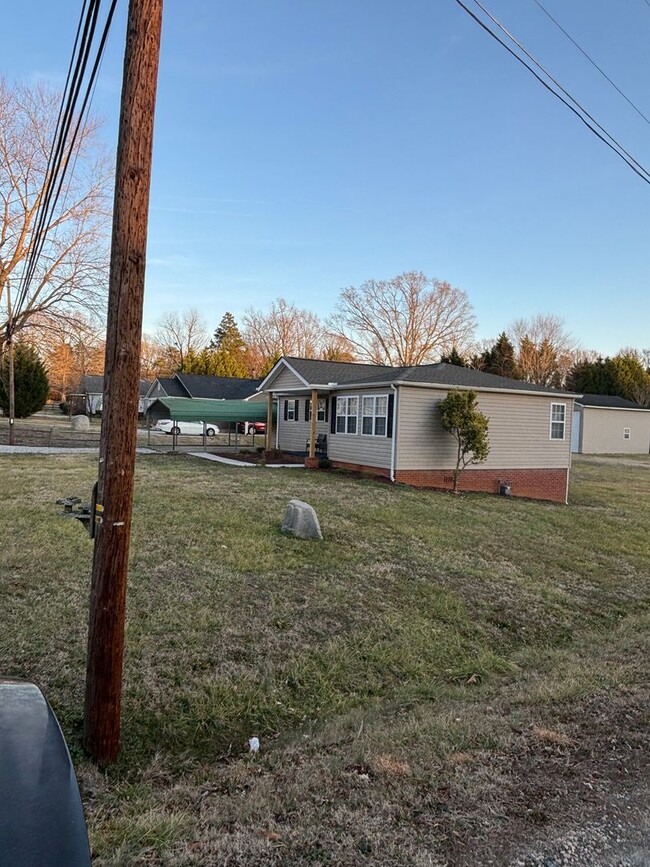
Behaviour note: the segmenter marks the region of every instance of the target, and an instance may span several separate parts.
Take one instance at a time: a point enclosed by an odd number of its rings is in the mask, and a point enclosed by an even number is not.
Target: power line
[[[86,69],[88,65],[100,8],[102,0],[92,0],[87,9],[87,0],[84,0],[52,144],[48,158],[45,180],[32,233],[32,244],[24,267],[13,319],[20,313],[32,281],[63,186],[71,155],[76,159],[75,146],[95,90],[97,76],[117,1],[112,0],[105,22],[89,77],[86,83],[83,99],[72,134],[70,135]]]
[[[552,94],[558,99],[578,117],[585,126],[625,162],[641,179],[650,185],[650,172],[646,169],[619,144],[557,81],[533,58],[525,50],[490,14],[478,1],[474,0],[480,7],[544,73],[568,98],[567,100],[545,80],[495,32],[460,0],[454,0],[457,4],[518,61]],[[603,134],[597,130],[601,129]]]
[[[539,0],[532,0],[561,31],[592,65],[643,119],[647,123],[650,125],[650,120],[616,84],[579,44],[562,26],[550,13]],[[645,1],[650,8],[650,0],[645,0]]]
[[[23,273],[16,307],[19,311],[24,302],[45,240],[48,218],[53,211],[50,207],[57,179],[60,173],[65,150],[65,145],[88,58],[99,9],[99,0],[94,0],[88,8],[84,0],[66,83],[61,102],[58,119],[49,155],[43,189],[41,194],[33,231],[31,246]],[[75,53],[79,44],[79,52],[75,60]]]
[[[533,55],[529,53],[526,49],[487,9],[479,0],[474,0],[475,4],[479,6],[484,12],[497,26],[524,54],[533,63],[540,69],[581,112],[631,160],[636,164],[639,169],[650,175],[640,163],[589,113]]]

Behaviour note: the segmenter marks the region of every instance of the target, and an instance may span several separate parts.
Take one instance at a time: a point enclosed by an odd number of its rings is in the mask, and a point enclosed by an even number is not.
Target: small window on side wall
[[[566,411],[566,404],[562,403],[551,403],[551,409],[550,432],[550,440],[565,440]]]
[[[317,422],[328,422],[328,403],[327,399],[321,399],[319,398],[317,402]],[[311,421],[311,399],[306,399],[305,404],[305,421]]]
[[[287,421],[297,421],[299,417],[298,402],[297,400],[285,400],[284,409],[284,419]]]
[[[631,435],[631,430],[628,426],[623,429],[623,433],[624,439],[630,439]]]

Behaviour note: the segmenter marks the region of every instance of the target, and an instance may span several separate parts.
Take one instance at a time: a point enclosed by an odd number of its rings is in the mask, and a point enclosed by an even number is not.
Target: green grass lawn
[[[259,468],[243,471],[177,454],[138,457],[129,585],[121,759],[105,773],[94,768],[80,752],[86,632],[92,545],[79,523],[58,517],[57,497],[88,494],[97,472],[94,456],[0,456],[0,596],[0,673],[34,680],[43,687],[61,722],[78,770],[97,865],[480,864],[509,846],[563,820],[580,773],[612,785],[604,751],[613,730],[630,741],[648,724],[647,630],[649,625],[650,462],[580,461],[573,467],[569,507],[480,495],[456,497],[336,474]],[[325,541],[303,542],[278,532],[287,501],[297,496],[317,508]],[[248,755],[244,743],[255,734],[263,745],[258,756]]]

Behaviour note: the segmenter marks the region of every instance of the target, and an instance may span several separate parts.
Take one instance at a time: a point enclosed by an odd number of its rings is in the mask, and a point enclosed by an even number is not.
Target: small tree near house
[[[459,476],[468,465],[485,461],[489,455],[488,428],[488,418],[477,409],[477,397],[474,391],[451,390],[445,399],[438,404],[443,428],[454,436],[457,442],[457,457],[456,466],[453,472],[453,491],[457,494]]]

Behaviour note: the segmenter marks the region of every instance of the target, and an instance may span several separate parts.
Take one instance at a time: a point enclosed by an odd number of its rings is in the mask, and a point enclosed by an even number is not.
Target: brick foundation
[[[331,461],[333,467],[348,470],[355,472],[361,472],[383,477],[390,478],[390,471],[388,468],[376,467],[365,465],[336,461]]]
[[[459,481],[459,490],[499,494],[500,483],[510,484],[510,495],[514,496],[565,503],[567,488],[568,469],[505,469],[493,470],[468,468],[462,472]],[[453,485],[452,473],[448,470],[402,470],[396,472],[396,481],[414,486],[451,490]]]
[[[510,496],[566,503],[568,469],[501,469],[495,470],[468,468],[462,472],[459,481],[459,491],[499,494],[500,483],[510,484]],[[416,487],[451,490],[454,485],[451,470],[398,470],[395,475],[396,482]],[[334,467],[360,472],[364,472],[384,477],[390,477],[390,469],[333,461]]]

